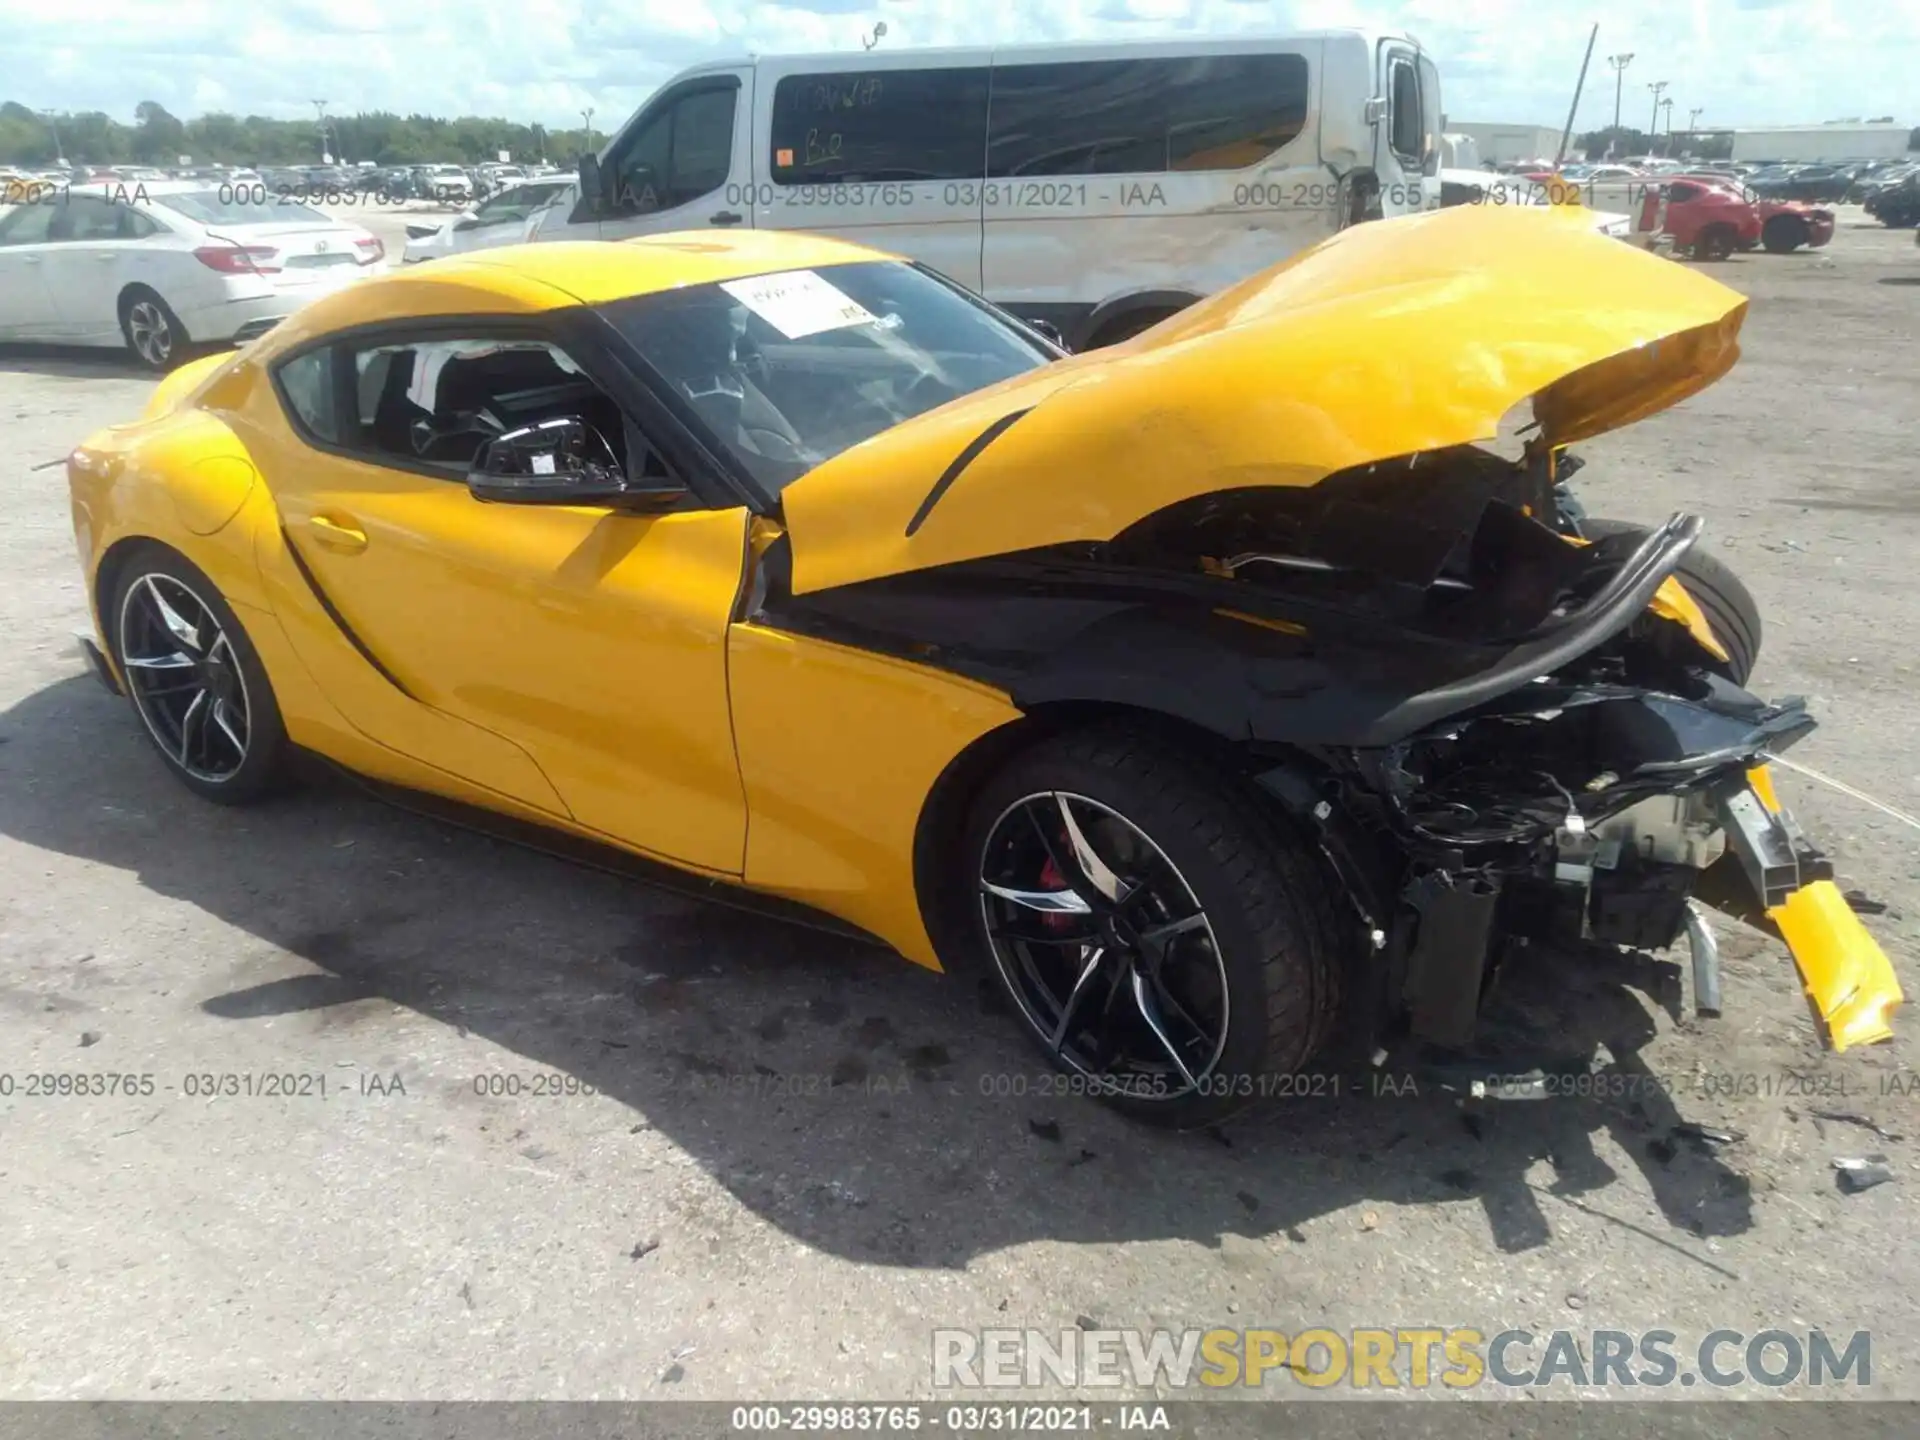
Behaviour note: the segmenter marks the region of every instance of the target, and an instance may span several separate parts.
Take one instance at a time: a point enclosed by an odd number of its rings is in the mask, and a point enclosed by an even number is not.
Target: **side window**
[[[34,203],[19,206],[0,218],[0,247],[17,246],[46,243],[50,237],[50,227],[58,211],[64,208],[64,204]]]
[[[1413,64],[1406,60],[1396,59],[1390,64],[1390,123],[1389,144],[1396,156],[1404,162],[1416,166],[1422,163],[1425,131],[1417,74]]]
[[[868,71],[784,76],[777,82],[773,100],[771,178],[778,184],[871,183],[979,179],[982,173],[987,127],[988,69],[974,67]]]
[[[613,162],[614,184],[611,195],[617,210],[645,213],[689,203],[725,185],[730,171],[738,87],[731,84],[695,90],[684,94],[647,118]]]
[[[1168,169],[1174,171],[1242,169],[1258,163],[1299,136],[1307,126],[1310,69],[1304,56],[1283,53],[1194,58],[1173,63],[1168,120]]]
[[[338,412],[333,381],[335,371],[334,352],[331,348],[319,348],[296,356],[282,363],[276,373],[282,395],[302,426],[317,439],[338,444]]]
[[[89,196],[70,196],[65,204],[54,208],[57,212],[50,229],[50,238],[57,242],[82,242],[120,239],[120,208],[100,198]]]
[[[605,442],[614,460],[636,478],[667,478],[665,461],[593,380],[558,346],[530,338],[436,338],[318,349],[282,362],[276,374],[282,396],[309,439],[348,450],[367,462],[435,473],[459,483],[489,441],[510,431],[556,419],[578,419]]]
[[[1699,199],[1703,192],[1700,187],[1684,182],[1675,182],[1668,187],[1667,197],[1670,202],[1683,203]]]
[[[679,206],[724,187],[730,173],[738,90],[729,88],[696,92],[675,105],[668,203]]]
[[[131,206],[126,206],[121,209],[121,239],[140,240],[164,232],[164,228],[148,214]]]
[[[1293,53],[1261,54],[999,66],[994,72],[987,172],[994,177],[1214,171],[1239,170],[1258,163],[1303,133],[1307,121],[1310,71],[1305,57]]]

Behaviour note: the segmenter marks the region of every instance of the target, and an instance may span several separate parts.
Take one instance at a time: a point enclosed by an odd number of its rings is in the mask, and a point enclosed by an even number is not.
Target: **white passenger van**
[[[919,260],[1028,319],[1046,322],[1076,348],[1113,342],[1356,221],[1437,207],[1441,114],[1438,69],[1416,41],[1402,36],[1333,30],[1281,37],[834,53],[703,65],[674,78],[650,98],[597,156],[582,157],[578,195],[542,216],[533,239],[622,238],[656,232],[742,225],[827,232]]]

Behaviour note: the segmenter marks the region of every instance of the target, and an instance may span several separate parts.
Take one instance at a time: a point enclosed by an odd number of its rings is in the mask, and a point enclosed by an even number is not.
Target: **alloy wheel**
[[[1060,1065],[1091,1080],[1096,1093],[1153,1101],[1172,1101],[1208,1089],[1226,1046],[1230,1017],[1227,971],[1210,920],[1182,873],[1143,830],[1112,808],[1081,795],[1050,790],[1028,795],[1008,807],[990,827],[981,857],[979,883],[982,918],[996,967],[1029,1026]]]
[[[119,619],[119,655],[133,703],[157,746],[188,775],[214,785],[230,780],[245,765],[251,733],[249,700],[245,678],[231,640],[212,609],[184,583],[168,574],[150,573],[137,578],[124,592]]]
[[[157,301],[137,300],[128,309],[128,329],[135,350],[148,364],[158,367],[166,364],[174,349],[174,337],[168,319]]]

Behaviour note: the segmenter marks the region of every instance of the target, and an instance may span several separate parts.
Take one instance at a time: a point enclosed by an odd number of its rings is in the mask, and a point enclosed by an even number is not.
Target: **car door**
[[[154,243],[166,234],[142,205],[121,196],[73,195],[52,227],[53,238],[61,242],[49,258],[50,285],[57,310],[53,333],[70,340],[112,339],[120,334],[119,301],[129,286],[142,285],[164,296],[178,311],[188,309],[183,296],[165,283],[164,249]]]
[[[49,285],[48,254],[54,247],[49,233],[60,203],[52,195],[15,206],[0,217],[0,337],[15,340],[44,338],[54,325],[57,313]]]
[[[433,732],[394,707],[393,690],[420,708],[509,741],[532,759],[571,819],[603,835],[652,854],[721,874],[742,872],[747,819],[728,712],[725,637],[741,576],[748,520],[744,507],[688,501],[663,514],[628,513],[607,508],[481,503],[467,490],[465,471],[491,429],[481,415],[509,429],[564,408],[582,414],[650,476],[666,467],[639,427],[558,343],[522,326],[478,326],[456,333],[399,329],[283,361],[277,379],[297,418],[296,396],[330,389],[334,398],[258,460],[280,510],[286,547],[324,609],[383,681],[331,697],[374,739],[428,763],[448,765]],[[320,364],[331,378],[325,386],[307,383]]]
[[[743,226],[751,224],[753,173],[751,148],[753,67],[745,66],[705,73],[680,82],[647,106],[609,148],[601,170],[601,197],[577,203],[569,225],[594,224],[599,238],[610,239],[680,230]]]

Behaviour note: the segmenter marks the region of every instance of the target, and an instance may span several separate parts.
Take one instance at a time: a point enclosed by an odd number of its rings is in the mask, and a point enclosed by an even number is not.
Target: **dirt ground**
[[[152,386],[108,354],[0,352],[0,1067],[18,1083],[0,1102],[0,1398],[926,1398],[934,1327],[1275,1326],[1675,1330],[1685,1346],[1714,1328],[1872,1333],[1872,1397],[1920,1397],[1920,1111],[1911,1037],[1843,1057],[1823,1055],[1782,946],[1727,922],[1724,1020],[1694,1021],[1654,971],[1519,976],[1507,1004],[1610,1067],[1663,1082],[1604,1097],[1467,1109],[1449,1094],[1295,1099],[1211,1134],[1157,1135],[1082,1101],[1038,1097],[1041,1072],[991,997],[881,954],[645,889],[425,821],[327,783],[250,813],[204,805],[168,778],[120,704],[83,672],[68,635],[86,616],[58,459],[93,428],[134,415]],[[1690,509],[1761,600],[1767,628],[1755,689],[1809,695],[1823,725],[1792,757],[1910,813],[1920,810],[1920,754],[1912,721],[1919,629],[1920,248],[1850,213],[1827,253],[1741,257],[1714,272],[1754,298],[1744,358],[1728,380],[1667,414],[1589,445],[1579,489],[1593,513],[1652,521]],[[1853,887],[1887,908],[1867,919],[1910,986],[1920,985],[1920,832],[1800,775],[1782,776],[1784,796]],[[17,1077],[74,1071],[156,1077],[150,1095],[27,1097]],[[192,1075],[322,1076],[327,1096],[194,1098]],[[1857,1196],[1836,1188],[1833,1159],[1886,1155],[1896,1179]],[[561,1077],[559,1095],[491,1094],[539,1076]],[[1735,1132],[1730,1143],[1686,1139],[1682,1122]],[[1307,1396],[1280,1373],[1268,1393]]]

